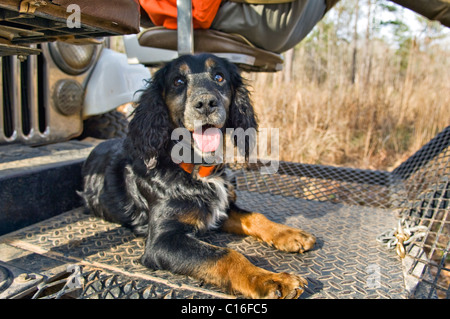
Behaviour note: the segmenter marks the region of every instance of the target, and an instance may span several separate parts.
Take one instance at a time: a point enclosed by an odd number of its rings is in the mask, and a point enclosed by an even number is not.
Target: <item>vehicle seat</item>
[[[193,31],[194,43],[194,53],[204,52],[208,52],[227,59],[236,64],[243,70],[251,72],[274,72],[282,70],[283,59],[281,55],[255,47],[255,46],[242,36],[237,34],[229,34],[215,30],[210,29],[206,30],[202,29],[197,29]],[[140,46],[162,49],[177,51],[177,30],[172,30],[161,27],[152,27],[141,32],[138,36]]]

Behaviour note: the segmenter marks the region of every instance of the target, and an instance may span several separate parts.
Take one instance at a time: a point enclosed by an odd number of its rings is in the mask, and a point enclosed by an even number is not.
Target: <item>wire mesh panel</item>
[[[340,168],[329,166],[313,165],[285,162],[279,162],[279,171],[275,174],[261,174],[261,168],[265,166],[261,164],[251,164],[245,168],[240,165],[230,166],[235,170],[240,170],[240,173],[234,172],[234,182],[237,189],[286,196],[291,196],[304,199],[337,203],[342,203],[350,205],[358,205],[387,208],[390,207],[390,202],[389,173],[381,171],[361,170],[346,168]]]
[[[401,220],[403,231],[407,231],[407,227],[420,229],[422,236],[418,237],[412,244],[407,246],[405,253],[407,262],[406,276],[417,284],[417,292],[429,298],[435,294],[442,298],[450,298],[450,256],[449,252],[450,246],[450,146],[450,127],[447,127],[419,151],[392,172],[395,189],[398,195],[398,213]]]
[[[282,162],[279,165],[279,173],[271,175],[260,174],[262,163],[257,163],[245,168],[238,165],[232,166],[235,186],[240,190],[289,196],[315,201],[366,207],[376,207],[388,209],[399,219],[387,233],[391,234],[380,241],[386,243],[390,248],[405,249],[401,255],[404,269],[405,283],[410,296],[430,298],[434,297],[449,298],[450,270],[450,257],[449,253],[450,237],[450,192],[449,188],[450,172],[450,127],[447,127],[432,140],[392,172],[376,171]]]

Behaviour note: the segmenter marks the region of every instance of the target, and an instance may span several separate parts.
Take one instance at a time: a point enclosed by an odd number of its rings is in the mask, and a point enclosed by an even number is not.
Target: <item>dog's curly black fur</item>
[[[298,296],[304,283],[303,279],[294,275],[272,273],[252,265],[241,255],[229,249],[213,246],[200,241],[191,234],[214,227],[221,227],[226,231],[255,236],[283,250],[303,252],[314,245],[314,237],[304,232],[270,222],[258,214],[239,209],[234,203],[234,194],[230,186],[223,176],[217,176],[197,178],[184,170],[171,159],[171,150],[175,142],[171,140],[172,130],[181,127],[193,132],[193,121],[200,120],[208,127],[215,127],[225,132],[226,128],[257,129],[257,122],[247,89],[237,67],[223,59],[207,54],[195,56],[183,56],[169,63],[156,72],[143,93],[129,125],[129,132],[127,138],[108,140],[98,145],[89,156],[83,168],[84,188],[81,194],[88,208],[97,216],[129,227],[138,235],[146,237],[146,248],[141,260],[145,266],[155,269],[165,269],[177,273],[189,275],[239,292],[249,297],[285,297],[294,290]],[[244,152],[248,153],[251,146],[244,145]],[[252,220],[257,221],[254,226],[247,226]],[[292,239],[296,244],[286,243]],[[272,229],[276,235],[269,234]]]

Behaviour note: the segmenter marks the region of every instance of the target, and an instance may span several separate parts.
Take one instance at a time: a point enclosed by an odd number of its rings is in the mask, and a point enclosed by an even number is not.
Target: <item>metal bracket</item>
[[[19,7],[19,11],[20,13],[29,14],[33,14],[37,8],[47,5],[47,1],[41,0],[23,0],[22,2],[21,0]]]

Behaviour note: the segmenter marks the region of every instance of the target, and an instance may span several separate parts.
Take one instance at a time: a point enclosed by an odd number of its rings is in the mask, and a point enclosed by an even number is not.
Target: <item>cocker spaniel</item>
[[[224,148],[223,137],[226,129],[257,129],[257,121],[246,86],[236,66],[225,60],[209,54],[182,56],[167,64],[155,73],[141,97],[129,126],[127,138],[108,140],[96,146],[87,159],[83,167],[84,189],[81,193],[87,207],[95,215],[131,228],[135,234],[146,237],[145,251],[141,259],[142,264],[150,268],[168,270],[174,273],[188,275],[251,298],[297,298],[303,291],[307,281],[298,275],[283,273],[275,273],[255,266],[241,254],[233,250],[208,244],[195,237],[196,233],[215,228],[232,233],[252,236],[286,252],[303,252],[314,247],[315,237],[304,231],[272,222],[261,214],[240,209],[235,203],[235,195],[231,185],[221,173],[223,165],[217,155]],[[252,142],[247,139],[242,151],[248,154]],[[188,134],[173,134],[178,129]]]

